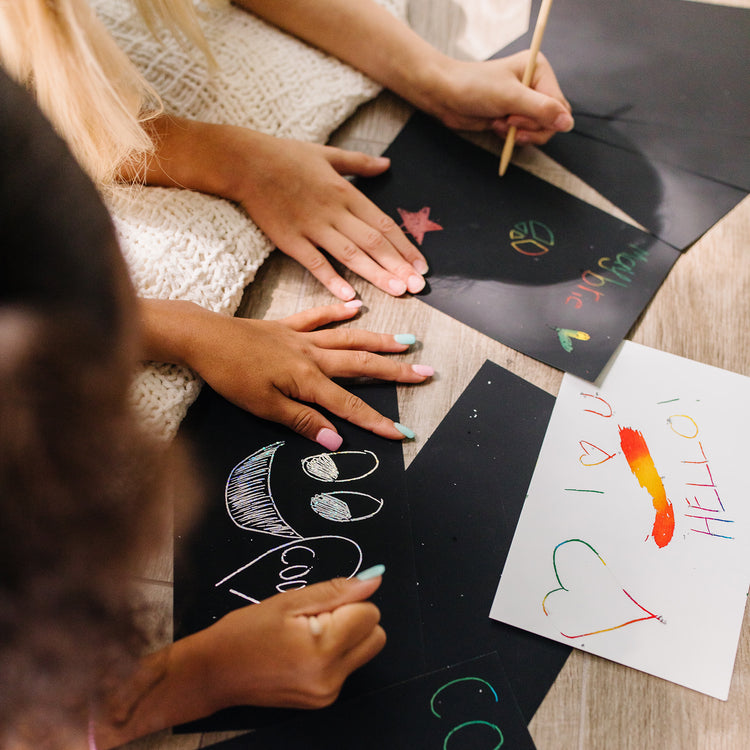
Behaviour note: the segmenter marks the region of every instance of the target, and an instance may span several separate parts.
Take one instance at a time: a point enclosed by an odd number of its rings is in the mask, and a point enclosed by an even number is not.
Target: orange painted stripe
[[[620,427],[619,430],[621,447],[630,468],[640,485],[647,490],[651,497],[656,514],[652,534],[657,545],[661,548],[667,545],[671,541],[674,531],[675,523],[673,506],[666,495],[665,489],[641,431]]]

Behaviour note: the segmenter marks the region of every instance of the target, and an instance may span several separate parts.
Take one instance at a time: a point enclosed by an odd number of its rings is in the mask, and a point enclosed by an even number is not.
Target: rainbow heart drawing
[[[617,455],[616,453],[610,454],[592,443],[585,441],[579,441],[580,446],[584,452],[579,457],[579,462],[584,466],[590,467],[602,464]]]
[[[663,621],[660,617],[643,606],[617,582],[604,560],[590,544],[580,539],[569,539],[558,544],[553,551],[553,566],[558,585],[544,596],[542,606],[545,615],[553,620],[561,635],[569,639],[577,639],[616,630],[640,622],[652,620]]]

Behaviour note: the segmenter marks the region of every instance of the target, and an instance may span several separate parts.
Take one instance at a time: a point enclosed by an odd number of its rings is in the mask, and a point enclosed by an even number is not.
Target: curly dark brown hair
[[[128,390],[136,355],[135,300],[109,217],[97,194],[26,93],[0,74],[0,319],[0,746],[18,741],[32,748],[62,748],[67,733],[85,730],[89,707],[105,688],[128,674],[148,640],[132,593],[134,564],[166,529],[166,503],[161,502],[171,482],[169,451],[156,447],[142,435],[128,405]]]

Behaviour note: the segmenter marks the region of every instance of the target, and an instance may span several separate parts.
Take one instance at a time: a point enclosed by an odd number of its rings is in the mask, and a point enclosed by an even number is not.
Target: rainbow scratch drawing
[[[636,608],[646,614],[639,617],[632,617],[637,612],[631,607],[626,620],[623,616],[621,623],[615,620],[614,624],[588,631],[583,627],[583,632],[572,634],[560,631],[561,635],[569,639],[576,639],[613,631],[640,622],[651,620],[661,620],[660,616],[644,608],[631,594],[615,582],[614,578],[610,578],[610,585],[621,592]],[[573,589],[562,582],[558,552],[567,545],[583,545],[582,549],[592,553],[601,565],[607,567],[606,563],[593,546],[582,539],[568,539],[556,545],[553,552],[553,568],[559,586],[545,594],[542,603],[542,609],[548,618],[551,614],[547,605],[548,599],[563,594],[571,594]],[[591,601],[600,601],[602,607],[605,599],[604,592],[602,590],[589,592]],[[621,605],[618,609],[621,617],[624,611]],[[617,617],[613,612],[610,616]],[[582,612],[580,617],[585,617]]]
[[[443,230],[443,227],[429,218],[430,211],[430,207],[423,207],[417,212],[410,212],[401,208],[397,209],[402,221],[401,225],[407,232],[413,236],[418,245],[422,245],[424,238],[426,232]]]
[[[602,464],[616,456],[616,453],[608,453],[601,448],[587,441],[583,440],[578,442],[584,452],[579,457],[579,461],[582,465],[587,467],[596,466]]]
[[[578,330],[555,327],[551,327],[557,332],[558,339],[564,351],[569,353],[573,351],[573,339],[584,341],[590,340],[590,336],[587,332]]]
[[[666,494],[665,489],[641,432],[627,427],[619,427],[620,444],[631,471],[637,479],[640,486],[646,489],[652,499],[653,506],[656,512],[652,533],[655,542],[659,548],[663,548],[671,541],[675,526],[674,509]]]

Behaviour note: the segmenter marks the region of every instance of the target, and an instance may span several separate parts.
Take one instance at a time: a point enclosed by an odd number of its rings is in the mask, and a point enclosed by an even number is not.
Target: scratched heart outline
[[[623,588],[615,581],[615,586],[634,604],[646,614],[642,617],[637,617],[613,626],[573,635],[560,631],[562,636],[571,640],[613,631],[636,623],[654,619],[663,621],[660,616],[648,610],[635,599],[627,590]],[[563,584],[557,562],[557,554],[564,545],[572,543],[579,543],[589,549],[604,566],[608,565],[592,545],[582,539],[569,539],[557,544],[553,552],[553,567],[556,579],[560,586],[547,592],[542,601],[542,608],[546,617],[550,616],[546,605],[549,597],[559,592],[573,593]]]
[[[578,460],[583,466],[590,467],[600,465],[617,455],[617,452],[610,454],[589,441],[582,440],[578,442],[584,453],[579,456]],[[588,456],[593,457],[595,454],[588,450],[585,446],[590,446],[595,449],[599,453],[605,456],[602,460],[589,463],[583,461],[584,456]]]

